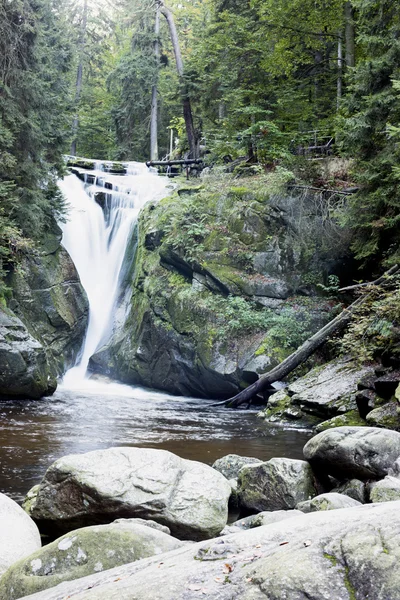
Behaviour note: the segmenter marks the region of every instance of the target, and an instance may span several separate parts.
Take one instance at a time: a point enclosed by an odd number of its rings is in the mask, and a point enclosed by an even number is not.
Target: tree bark
[[[174,19],[170,9],[167,8],[162,0],[158,0],[157,5],[161,13],[167,20],[175,57],[177,70],[180,82],[183,108],[183,112],[190,153],[190,158],[198,159],[198,142],[193,120],[190,97],[188,92],[187,85],[184,80],[184,69],[178,36]]]
[[[158,73],[157,76],[157,80],[152,89],[151,117],[150,146],[150,159],[154,161],[158,160]],[[155,32],[154,53],[155,59],[158,68],[159,62],[159,40],[160,22],[159,15],[160,15],[158,7],[156,7],[155,25],[154,34]]]
[[[79,116],[78,111],[80,99],[81,98],[83,74],[83,67],[84,51],[86,40],[86,35],[88,11],[88,0],[84,0],[82,20],[79,41],[79,62],[77,72],[75,99],[75,105],[76,111],[72,126],[72,140],[70,152],[71,156],[76,156],[77,148],[77,137],[79,126]]]
[[[236,408],[242,404],[251,402],[252,398],[264,390],[273,383],[284,378],[313,354],[317,348],[321,346],[331,335],[345,328],[351,319],[355,310],[369,298],[372,294],[368,294],[359,298],[348,307],[343,310],[341,314],[334,319],[312,336],[293,353],[272,370],[264,375],[257,381],[228,401],[223,403],[230,408]],[[394,273],[398,270],[398,266],[396,265],[377,280],[368,284],[371,286],[380,283],[383,279]]]
[[[355,67],[355,35],[354,14],[354,10],[350,1],[345,2],[345,55],[346,65],[349,67]]]
[[[337,81],[337,111],[339,111],[342,97],[343,77],[343,61],[342,38],[342,32],[339,32],[338,37],[338,49],[337,64],[338,68]]]

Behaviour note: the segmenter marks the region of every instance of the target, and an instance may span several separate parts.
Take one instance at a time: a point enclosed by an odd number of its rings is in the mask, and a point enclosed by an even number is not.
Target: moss
[[[335,556],[324,552],[323,556],[328,560],[331,562],[332,566],[336,567],[338,563],[338,561],[336,557]]]
[[[316,428],[316,432],[321,432],[331,428],[339,427],[344,426],[367,426],[366,421],[361,418],[357,410],[353,410],[346,413],[334,417],[319,424]]]
[[[349,569],[346,565],[345,568],[344,583],[349,595],[349,600],[357,600],[356,593],[356,591],[350,580],[349,575]]]

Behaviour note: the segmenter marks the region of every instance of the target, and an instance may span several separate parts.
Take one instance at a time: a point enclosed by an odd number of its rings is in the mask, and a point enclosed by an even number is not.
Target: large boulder
[[[39,398],[45,395],[53,393],[56,388],[56,381],[52,376],[45,349],[28,331],[22,322],[8,309],[0,308],[0,397],[7,398]]]
[[[354,478],[363,480],[368,479],[378,479],[384,477],[394,465],[395,462],[400,455],[400,433],[393,431],[376,428],[360,427],[339,427],[339,428],[327,430],[310,439],[304,447],[304,456],[318,472],[325,475],[329,474],[340,480]]]
[[[39,532],[37,526],[18,504],[0,492],[0,576],[15,562],[27,556],[41,547],[41,541]]]
[[[310,500],[299,503],[296,508],[300,511],[306,513],[318,511],[335,510],[345,508],[350,508],[354,506],[359,506],[361,503],[354,499],[338,493],[333,492],[319,495]]]
[[[167,534],[127,519],[110,524],[87,527],[73,531],[25,558],[12,565],[0,581],[0,598],[12,600],[55,586],[62,582],[77,579],[115,567],[182,547],[183,543]]]
[[[215,461],[212,467],[223,475],[229,480],[233,479],[237,479],[239,475],[239,471],[245,466],[252,464],[257,464],[262,462],[260,459],[251,457],[245,457],[238,455],[232,454],[228,455],[220,458]]]
[[[70,455],[57,460],[47,471],[41,483],[31,510],[31,515],[44,530],[69,531],[78,527],[109,522],[119,517],[138,517],[154,520],[169,527],[173,535],[183,539],[205,539],[218,534],[226,524],[228,499],[231,493],[231,486],[222,475],[210,467],[201,463],[184,459],[164,450],[134,448],[112,448],[79,455]]]
[[[55,588],[28,597],[24,600],[61,600],[69,597],[74,600],[197,600],[201,598],[220,600],[330,600],[398,600],[400,585],[400,502],[305,514],[286,521],[233,534],[223,538],[200,543],[159,556],[126,565],[76,581],[63,583]]]
[[[274,458],[266,462],[245,467],[239,472],[238,485],[238,493],[240,506],[246,511],[253,512],[294,509],[299,502],[309,499],[317,494],[313,474],[310,467],[305,461],[282,458]]]

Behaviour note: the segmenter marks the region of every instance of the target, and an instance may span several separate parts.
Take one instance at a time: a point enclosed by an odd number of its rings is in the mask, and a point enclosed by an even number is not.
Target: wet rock
[[[121,517],[135,517],[151,519],[169,527],[173,535],[183,539],[204,539],[218,534],[226,524],[228,500],[232,490],[227,480],[218,472],[204,464],[182,459],[167,451],[135,448],[112,448],[107,450],[100,450],[80,455],[70,455],[56,461],[47,471],[40,485],[36,500],[30,512],[43,530],[69,531],[78,527],[99,523],[106,523]]]
[[[239,474],[240,469],[247,465],[260,463],[263,462],[259,459],[251,457],[245,457],[233,454],[231,454],[220,458],[216,460],[212,466],[215,469],[227,478],[228,480],[233,479],[237,479]]]
[[[367,493],[366,486],[365,482],[356,479],[352,479],[335,488],[331,490],[332,493],[336,492],[337,493],[346,495],[361,503],[365,503],[367,499]]]
[[[346,508],[350,508],[354,506],[360,506],[360,502],[348,496],[338,493],[332,492],[319,495],[310,500],[298,503],[296,507],[299,511],[306,513],[321,511],[333,510]]]
[[[165,234],[164,231],[158,229],[154,229],[147,232],[144,239],[144,245],[146,249],[152,251],[159,247]]]
[[[340,480],[354,478],[363,480],[368,479],[378,479],[385,476],[400,455],[400,433],[393,431],[367,427],[341,427],[332,429],[320,433],[307,442],[304,448],[304,456],[318,473],[330,474]]]
[[[17,561],[27,556],[41,547],[41,541],[39,532],[37,526],[18,504],[0,492],[0,576],[13,564]],[[5,598],[3,597],[0,592],[0,597]]]
[[[238,491],[240,506],[245,510],[255,512],[294,509],[299,502],[309,499],[317,494],[312,471],[309,465],[305,461],[281,458],[274,458],[269,461],[256,465],[247,466],[241,469],[238,480]]]
[[[400,500],[400,479],[393,476],[389,475],[380,481],[371,484],[370,491],[370,501],[374,503],[385,502]]]
[[[397,401],[394,401],[378,407],[369,412],[366,418],[368,424],[372,426],[382,427],[390,429],[399,430],[400,428],[400,407]]]
[[[36,339],[32,337],[22,322],[10,310],[0,308],[0,397],[7,398],[31,398],[36,399],[54,392],[57,385],[52,373],[44,348]]]
[[[73,531],[12,565],[0,581],[0,598],[15,600],[33,593],[53,587],[64,581],[77,579],[149,557],[161,554],[182,547],[184,543],[166,534],[128,519],[117,521],[111,524],[87,527]]]
[[[65,582],[54,588],[30,597],[25,600],[59,600],[69,596],[75,600],[161,600],[196,600],[201,597],[223,600],[303,600],[329,600],[372,599],[397,600],[400,587],[400,502],[375,505],[366,505],[338,511],[325,511],[302,515],[296,518],[190,546],[155,557],[146,559],[72,582]]]

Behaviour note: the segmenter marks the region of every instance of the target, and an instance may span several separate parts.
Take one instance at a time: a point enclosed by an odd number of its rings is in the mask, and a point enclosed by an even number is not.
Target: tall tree
[[[83,6],[81,26],[80,27],[80,33],[78,43],[78,63],[75,90],[75,114],[72,127],[72,140],[70,154],[76,157],[77,138],[79,122],[79,117],[78,110],[82,92],[83,68],[85,48],[87,32],[88,6],[88,0],[84,0]]]

